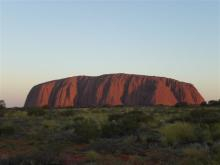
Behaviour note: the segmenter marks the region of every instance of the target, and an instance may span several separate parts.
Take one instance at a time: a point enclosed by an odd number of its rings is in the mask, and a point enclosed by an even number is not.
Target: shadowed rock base
[[[122,105],[131,106],[164,105],[174,106],[176,103],[199,104],[205,100],[203,98],[197,90],[192,84],[178,81],[173,79],[161,77],[148,76],[127,74],[109,74],[95,77],[91,76],[79,76],[56,80],[44,83],[34,86],[31,90],[28,95],[25,103],[25,107],[46,107],[44,106],[53,107],[80,107],[103,106],[118,106]]]

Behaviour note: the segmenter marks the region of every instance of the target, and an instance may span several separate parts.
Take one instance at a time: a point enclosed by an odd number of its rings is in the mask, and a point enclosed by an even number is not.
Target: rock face
[[[160,77],[138,75],[124,74],[109,74],[95,77],[89,76],[79,76],[56,80],[44,83],[34,86],[31,90],[28,95],[25,103],[25,107],[42,107],[46,106],[51,107],[80,107],[103,106],[118,106],[122,105],[133,106],[161,105],[169,105],[171,106],[177,103],[198,104],[204,101],[203,97],[200,94],[192,84],[187,83],[168,78]]]

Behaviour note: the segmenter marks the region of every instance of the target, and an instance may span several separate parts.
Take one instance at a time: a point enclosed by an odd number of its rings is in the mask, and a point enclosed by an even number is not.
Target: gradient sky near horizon
[[[31,87],[39,83],[55,79],[63,78],[76,75],[97,75],[109,73],[130,73],[159,76],[168,77],[187,82],[193,83],[203,96],[207,100],[220,98],[220,2],[216,0],[203,1],[199,0],[141,0],[123,0],[119,1],[115,0],[101,1],[84,0],[80,1],[70,0],[55,0],[40,1],[34,0],[30,1],[26,0],[0,0],[0,50],[0,99],[4,99],[8,107],[19,106],[23,106],[26,97]]]

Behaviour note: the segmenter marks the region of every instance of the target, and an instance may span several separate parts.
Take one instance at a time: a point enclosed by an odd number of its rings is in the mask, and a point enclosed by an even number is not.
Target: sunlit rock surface
[[[169,105],[171,106],[177,103],[198,104],[204,101],[203,97],[192,84],[178,81],[173,79],[161,77],[127,74],[106,74],[108,75],[94,76],[77,76],[48,82],[37,85],[32,88],[28,95],[25,103],[25,107],[63,107],[81,107],[104,106],[118,106],[122,105],[131,106],[164,105]]]

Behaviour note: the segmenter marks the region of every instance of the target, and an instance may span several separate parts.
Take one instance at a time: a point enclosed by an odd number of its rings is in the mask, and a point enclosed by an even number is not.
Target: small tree
[[[208,105],[213,106],[219,106],[220,104],[220,99],[218,100],[210,100],[208,103]]]
[[[200,106],[206,106],[208,104],[206,103],[208,102],[204,101],[202,102],[201,102]]]
[[[0,109],[2,109],[6,108],[6,105],[4,100],[0,100]]]
[[[188,106],[187,102],[177,102],[175,105],[175,107],[183,107]]]

